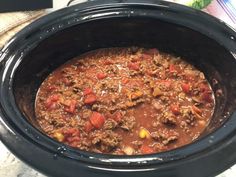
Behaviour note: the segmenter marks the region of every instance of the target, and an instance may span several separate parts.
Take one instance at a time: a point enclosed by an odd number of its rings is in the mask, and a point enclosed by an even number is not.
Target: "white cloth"
[[[0,13],[0,48],[16,33],[24,27],[33,21],[37,18],[43,15],[46,12],[43,10],[39,10],[41,11],[34,11],[20,12],[4,13]]]

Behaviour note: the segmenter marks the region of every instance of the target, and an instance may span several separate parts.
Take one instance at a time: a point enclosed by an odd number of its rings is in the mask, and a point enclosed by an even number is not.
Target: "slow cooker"
[[[219,20],[203,12],[177,4],[156,0],[105,0],[88,2],[62,9],[45,16],[34,22],[15,35],[3,48],[0,55],[0,139],[9,149],[13,153],[23,161],[41,172],[50,176],[61,176],[66,177],[73,176],[102,177],[109,176],[120,177],[124,176],[135,177],[151,176],[172,177],[188,177],[213,176],[228,168],[236,162],[236,111],[236,34],[234,30]],[[221,88],[222,93],[216,97],[216,107],[211,122],[198,140],[186,146],[166,152],[147,155],[125,156],[119,156],[87,152],[72,148],[53,140],[41,132],[35,120],[34,109],[35,96],[40,85],[50,72],[73,57],[94,49],[110,47],[124,47],[126,46],[154,47],[165,52],[172,53],[185,58],[192,63],[205,74],[215,93]]]

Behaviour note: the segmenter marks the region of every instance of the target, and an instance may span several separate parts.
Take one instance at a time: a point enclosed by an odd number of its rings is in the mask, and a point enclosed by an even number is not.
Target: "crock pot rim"
[[[149,162],[158,163],[156,162],[162,163],[162,160],[157,159],[162,159],[167,157],[171,154],[182,154],[181,157],[186,157],[186,152],[194,145],[201,142],[207,142],[211,141],[210,145],[211,144],[217,144],[218,142],[215,137],[219,138],[219,137],[223,138],[227,135],[230,135],[226,137],[234,136],[236,129],[233,125],[234,119],[236,119],[236,115],[231,115],[229,119],[224,126],[207,136],[200,140],[196,142],[178,149],[166,152],[156,154],[137,156],[118,156],[99,154],[87,152],[83,152],[67,147],[68,150],[72,152],[79,152],[81,156],[92,157],[90,156],[96,157],[101,160],[102,159],[117,159],[117,162],[122,161],[122,158],[126,160],[125,165],[129,159],[140,159],[140,161],[150,158],[153,159]],[[38,20],[27,27],[18,34],[14,36],[12,40],[3,48],[2,53],[0,60],[2,63],[7,61],[8,56],[10,58],[12,57],[7,54],[17,43],[20,39],[24,38],[33,32],[39,26],[48,22],[51,22],[57,18],[61,17],[72,12],[77,12],[84,8],[88,11],[94,10],[98,10],[100,5],[107,4],[107,7],[120,6],[124,7],[127,5],[132,5],[132,3],[137,1],[129,0],[124,2],[122,1],[112,1],[113,2],[122,2],[115,4],[111,4],[110,5],[111,1],[106,1],[102,2],[89,2],[82,4],[73,6],[48,15],[48,18],[44,17]],[[171,10],[179,11],[184,8],[185,12],[190,14],[195,13],[201,14],[201,16],[207,18],[204,20],[210,19],[214,21],[220,27],[227,31],[230,35],[235,36],[235,34],[231,29],[226,28],[225,24],[221,22],[219,24],[219,20],[213,17],[209,17],[209,16],[202,12],[197,11],[190,8],[175,4],[167,2],[157,1],[154,3],[145,3],[145,1],[140,1],[140,5],[135,3],[135,6],[148,6],[162,4],[164,3]],[[36,129],[22,117],[22,119],[29,130],[34,132],[37,131],[40,136],[45,136],[48,140],[52,142],[59,147],[61,147],[61,144],[53,141],[48,138]],[[1,84],[1,93],[9,93],[10,98],[14,103],[14,99],[12,89],[2,91],[4,89]],[[4,118],[9,116],[5,113],[1,117],[4,122],[9,122],[8,118]],[[194,154],[201,152],[209,148],[209,145],[202,149],[198,149]],[[11,124],[7,124],[14,133],[18,129],[12,126]],[[1,105],[4,109],[6,103],[1,100]],[[174,157],[170,157],[169,162],[173,161]],[[15,103],[10,106],[16,107]],[[226,39],[231,42],[230,38]],[[223,129],[225,125],[227,128]],[[104,9],[104,6],[100,8]],[[233,42],[235,46],[235,41],[233,41]],[[18,136],[22,136],[20,133]],[[155,159],[151,158],[155,156]],[[167,158],[165,162],[168,162]],[[34,142],[38,144],[35,140]],[[13,56],[16,57],[17,55]]]

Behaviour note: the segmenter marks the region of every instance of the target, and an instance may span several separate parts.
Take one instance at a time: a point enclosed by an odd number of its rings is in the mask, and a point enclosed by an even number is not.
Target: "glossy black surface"
[[[47,174],[54,176],[87,176],[91,177],[108,176],[151,176],[170,176],[187,177],[212,176],[231,166],[236,160],[235,148],[236,144],[236,116],[235,112],[236,98],[235,91],[236,83],[235,36],[235,32],[213,17],[201,12],[180,5],[159,1],[133,0],[125,1],[95,1],[73,6],[48,15],[38,20],[19,33],[4,47],[0,58],[1,64],[0,76],[1,80],[0,91],[1,116],[0,121],[0,137],[4,144],[18,157],[35,168]],[[76,150],[54,141],[43,134],[37,129],[34,113],[34,101],[37,90],[41,83],[53,69],[75,56],[90,50],[106,47],[130,46],[155,47],[167,52],[186,58],[204,72],[215,91],[219,88],[223,90],[223,95],[216,98],[216,107],[212,121],[202,137],[193,144],[171,151],[152,155],[134,156],[117,156],[97,154]]]
[[[0,12],[7,12],[22,11],[44,9],[48,8],[52,8],[52,4],[53,4],[52,0],[40,0],[36,1],[26,0],[9,0],[5,1],[0,1]]]

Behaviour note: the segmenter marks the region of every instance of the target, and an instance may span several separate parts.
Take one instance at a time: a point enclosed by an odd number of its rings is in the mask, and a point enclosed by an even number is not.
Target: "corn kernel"
[[[145,138],[149,138],[150,136],[149,131],[147,129],[143,128],[141,128],[141,130],[139,132],[139,137],[143,139]]]
[[[53,136],[55,138],[60,142],[62,142],[64,139],[64,135],[62,133],[56,132],[55,132]]]
[[[153,96],[156,97],[161,96],[163,94],[161,90],[157,87],[155,89],[154,87]]]

